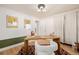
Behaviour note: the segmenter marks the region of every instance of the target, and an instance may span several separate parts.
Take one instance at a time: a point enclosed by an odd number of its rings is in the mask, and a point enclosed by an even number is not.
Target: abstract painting
[[[18,23],[17,18],[13,16],[8,16],[7,14],[6,18],[6,22],[7,28],[17,28],[18,27]]]

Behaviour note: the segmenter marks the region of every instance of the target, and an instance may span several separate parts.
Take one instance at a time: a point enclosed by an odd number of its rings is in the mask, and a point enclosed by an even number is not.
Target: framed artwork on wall
[[[17,28],[18,26],[18,24],[17,17],[12,16],[8,16],[7,14],[6,19],[6,27],[9,28]]]
[[[24,28],[29,29],[31,29],[31,20],[25,19],[24,22]]]

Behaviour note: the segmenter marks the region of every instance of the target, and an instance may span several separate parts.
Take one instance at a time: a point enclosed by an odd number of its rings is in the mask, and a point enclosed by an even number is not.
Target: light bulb
[[[46,12],[46,9],[41,10],[44,12]]]
[[[37,11],[40,12],[42,10],[38,9]]]
[[[43,6],[41,6],[40,9],[43,9]]]

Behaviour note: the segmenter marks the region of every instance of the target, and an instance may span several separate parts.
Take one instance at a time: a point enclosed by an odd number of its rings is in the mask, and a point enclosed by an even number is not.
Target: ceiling
[[[37,4],[0,4],[1,7],[5,7],[11,9],[24,13],[30,15],[40,18],[43,18],[54,14],[63,12],[75,9],[79,8],[79,4],[45,4],[46,6],[46,12],[38,12],[37,9]]]

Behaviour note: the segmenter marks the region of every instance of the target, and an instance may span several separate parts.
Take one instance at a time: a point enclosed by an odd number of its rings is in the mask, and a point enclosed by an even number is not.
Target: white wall
[[[47,35],[53,32],[54,31],[53,26],[54,28],[53,24],[54,26],[53,19],[54,18],[50,17],[48,18],[42,19],[39,23],[39,31],[40,35]]]
[[[5,8],[0,7],[0,40],[11,38],[23,36],[29,35],[25,33],[29,32],[25,30],[27,29],[24,28],[24,19],[28,19],[32,21],[31,26],[32,24],[32,30],[35,30],[35,20],[37,20],[37,18],[33,17],[32,16],[21,13],[20,13],[16,11],[15,11]],[[18,18],[18,28],[15,29],[11,28],[6,28],[6,15],[14,16]]]

